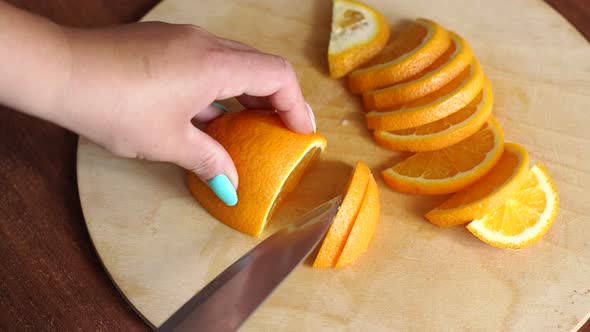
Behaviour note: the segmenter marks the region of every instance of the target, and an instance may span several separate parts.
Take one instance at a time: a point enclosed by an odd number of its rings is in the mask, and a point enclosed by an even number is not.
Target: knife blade
[[[156,331],[164,332],[171,331],[233,331],[239,328],[276,288],[315,248],[327,232],[341,203],[342,197],[338,196],[307,213],[296,222],[276,232],[263,241],[239,259],[219,275],[188,301],[160,326]]]

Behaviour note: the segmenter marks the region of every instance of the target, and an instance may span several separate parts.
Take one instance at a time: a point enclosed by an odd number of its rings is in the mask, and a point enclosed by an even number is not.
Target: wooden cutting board
[[[397,193],[387,188],[378,176],[383,213],[370,249],[354,266],[339,270],[316,270],[305,264],[295,272],[244,326],[244,330],[302,331],[307,330],[418,330],[561,331],[575,328],[588,318],[590,307],[590,213],[590,129],[590,47],[583,37],[544,2],[531,0],[511,1],[430,1],[367,1],[384,13],[394,28],[406,19],[426,16],[463,35],[471,44],[494,88],[496,117],[503,126],[507,140],[524,144],[529,149],[532,162],[543,161],[555,180],[561,196],[561,210],[552,229],[541,242],[521,251],[500,250],[482,243],[462,227],[438,229],[421,217],[445,197],[421,197]],[[89,232],[103,264],[117,286],[142,316],[156,327],[217,274],[261,240],[238,233],[213,219],[189,195],[181,169],[171,165],[116,158],[82,138],[78,149],[78,177],[80,197]],[[341,192],[354,162],[362,158],[376,173],[400,159],[402,155],[376,146],[365,128],[359,98],[347,92],[344,83],[327,77],[326,53],[331,19],[331,1],[273,0],[211,1],[167,0],[143,19],[198,24],[219,35],[249,44],[265,51],[285,56],[293,63],[306,97],[315,110],[319,129],[329,141],[321,161],[285,203],[264,236],[298,217],[305,211]]]

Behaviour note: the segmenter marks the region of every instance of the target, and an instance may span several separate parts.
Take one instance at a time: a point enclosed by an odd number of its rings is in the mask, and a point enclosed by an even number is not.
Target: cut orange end
[[[348,88],[354,93],[361,93],[372,90],[386,87],[414,76],[429,66],[449,48],[451,42],[448,32],[435,22],[425,19],[418,19],[402,31],[398,37],[389,45],[385,47],[384,51],[376,58],[369,62],[367,66],[356,70],[348,75]]]
[[[335,0],[333,4],[333,8],[331,34],[328,52],[328,60],[330,72],[330,76],[334,78],[339,78],[344,76],[381,52],[388,40],[390,31],[386,20],[379,12],[367,5],[358,1],[350,0]]]
[[[462,189],[481,178],[496,164],[503,152],[504,139],[501,127],[494,118],[491,118],[474,134],[461,142],[440,150],[424,152],[419,152],[398,163],[392,167],[383,171],[382,175],[386,184],[395,190],[410,193],[431,195],[452,193]]]
[[[346,243],[348,237],[355,221],[359,213],[367,188],[371,171],[363,162],[359,161],[356,166],[349,181],[346,192],[340,207],[329,230],[324,239],[312,267],[320,268],[325,267],[334,267],[340,254]]]
[[[384,131],[378,130],[373,133],[375,141],[380,145],[393,150],[404,151],[431,151],[441,149],[457,143],[470,136],[476,132],[487,120],[492,113],[493,99],[492,90],[489,82],[486,78],[482,92],[464,108],[441,119],[421,126],[394,131]]]
[[[376,183],[374,177],[370,174],[366,192],[361,205],[360,210],[340,255],[335,265],[337,267],[341,267],[353,264],[360,255],[365,252],[375,232],[379,217],[380,205],[378,188]]]
[[[467,229],[481,240],[493,246],[504,248],[518,249],[526,247],[540,239],[551,227],[556,217],[559,206],[559,197],[554,183],[544,167],[538,162],[529,172],[521,188],[510,197],[500,208],[489,214],[468,224]]]
[[[205,132],[220,143],[227,151],[235,164],[240,180],[237,192],[239,200],[238,204],[229,208],[212,192],[210,188],[192,173],[188,171],[188,187],[192,194],[211,215],[227,225],[241,232],[255,236],[260,235],[285,193],[293,190],[307,167],[326,146],[326,140],[318,134],[303,135],[295,133],[286,128],[278,116],[273,112],[249,110],[225,115],[214,120],[206,127]]]
[[[425,217],[434,224],[440,226],[452,226],[466,223],[475,219],[481,218],[497,209],[506,202],[511,195],[519,189],[527,178],[529,170],[529,162],[528,153],[525,148],[520,145],[513,143],[505,143],[504,147],[504,151],[498,163],[491,169],[489,173],[476,182],[464,189],[456,193],[440,206],[426,214]]]
[[[366,123],[368,128],[374,130],[388,130],[386,131],[405,129],[420,126],[443,118],[465,107],[481,92],[484,82],[484,74],[482,68],[474,57],[471,65],[449,83],[440,89],[426,96],[405,104],[400,105],[381,111],[371,111],[366,114]]]
[[[366,110],[373,110],[382,109],[412,101],[429,94],[441,88],[460,74],[472,62],[472,51],[467,42],[457,34],[450,32],[451,40],[451,46],[436,61],[414,77],[385,88],[366,92],[363,95],[363,102]]]

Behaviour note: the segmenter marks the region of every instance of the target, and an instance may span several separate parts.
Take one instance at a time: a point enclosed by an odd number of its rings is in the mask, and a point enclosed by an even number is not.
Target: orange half
[[[240,180],[237,192],[239,200],[236,206],[228,207],[213,193],[211,189],[191,172],[187,172],[189,189],[196,200],[213,216],[225,224],[241,232],[255,236],[259,236],[286,193],[293,190],[310,164],[326,146],[326,140],[319,134],[302,135],[287,129],[275,112],[249,110],[224,115],[214,120],[207,125],[205,132],[220,143],[227,151],[235,164]]]

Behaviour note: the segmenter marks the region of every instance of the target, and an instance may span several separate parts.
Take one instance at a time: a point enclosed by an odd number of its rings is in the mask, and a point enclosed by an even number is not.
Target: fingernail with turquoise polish
[[[225,112],[229,112],[229,110],[223,105],[219,103],[215,102],[213,102],[212,105]]]
[[[233,206],[237,204],[238,200],[237,193],[235,188],[227,176],[223,174],[219,174],[213,178],[208,181],[209,186],[217,196],[219,198],[228,206]]]

